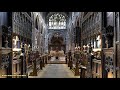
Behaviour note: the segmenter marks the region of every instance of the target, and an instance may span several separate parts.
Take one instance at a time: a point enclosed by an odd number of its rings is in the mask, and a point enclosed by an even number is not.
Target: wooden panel
[[[0,25],[0,65],[1,67],[1,63],[2,57],[1,59],[2,55],[1,53],[3,52],[1,51],[2,45],[2,29]]]
[[[92,72],[93,78],[102,78],[102,69],[101,60],[98,60],[94,59],[93,61]],[[97,69],[97,73],[96,71]]]
[[[105,60],[105,69],[107,72],[107,77],[109,78],[113,78],[113,67],[114,69],[113,62],[114,62],[113,57],[113,52],[114,54],[113,49],[114,48],[107,48],[103,49],[103,50],[105,57],[104,56]]]

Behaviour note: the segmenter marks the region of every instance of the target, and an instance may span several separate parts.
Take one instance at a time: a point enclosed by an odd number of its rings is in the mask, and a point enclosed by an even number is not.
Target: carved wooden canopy
[[[63,38],[61,37],[55,37],[53,36],[51,40],[51,44],[56,45],[62,45],[63,43]]]
[[[106,35],[114,35],[114,27],[109,25],[110,26],[106,27]]]

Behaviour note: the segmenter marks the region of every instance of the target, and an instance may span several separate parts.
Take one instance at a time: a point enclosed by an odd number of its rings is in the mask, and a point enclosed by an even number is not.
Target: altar
[[[51,50],[50,53],[51,56],[64,56],[64,51],[62,50],[59,51]]]

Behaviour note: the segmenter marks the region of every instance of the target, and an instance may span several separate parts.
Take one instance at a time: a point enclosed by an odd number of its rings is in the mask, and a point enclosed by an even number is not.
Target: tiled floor
[[[30,76],[27,78],[80,78],[80,76],[74,76],[74,74],[69,68],[66,64],[48,64],[43,70],[38,72],[38,76]]]

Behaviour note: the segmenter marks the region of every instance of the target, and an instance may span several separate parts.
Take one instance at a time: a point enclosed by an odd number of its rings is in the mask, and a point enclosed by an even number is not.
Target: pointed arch
[[[35,27],[38,31],[38,26],[39,20],[38,15],[35,20]]]

